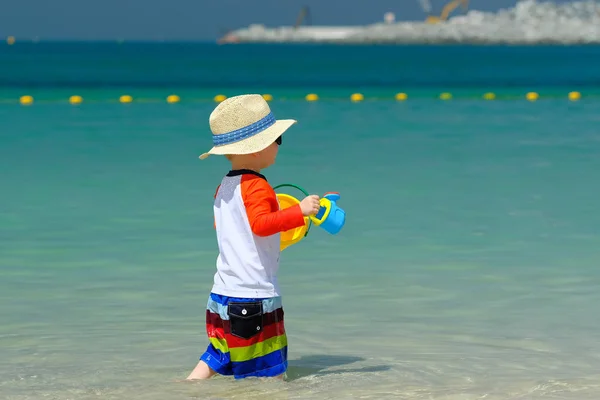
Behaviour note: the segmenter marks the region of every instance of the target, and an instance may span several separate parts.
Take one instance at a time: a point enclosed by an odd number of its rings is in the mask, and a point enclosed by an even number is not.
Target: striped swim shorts
[[[199,358],[220,375],[232,375],[237,379],[249,377],[274,377],[285,373],[287,369],[287,338],[284,327],[284,316],[281,297],[257,299],[229,297],[211,293],[208,300],[206,314],[206,328],[210,344],[204,354]]]

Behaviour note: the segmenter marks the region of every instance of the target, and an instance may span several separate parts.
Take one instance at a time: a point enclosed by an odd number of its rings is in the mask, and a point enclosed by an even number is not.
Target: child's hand
[[[304,198],[300,203],[300,207],[303,215],[308,216],[316,214],[320,210],[319,195],[311,195]]]

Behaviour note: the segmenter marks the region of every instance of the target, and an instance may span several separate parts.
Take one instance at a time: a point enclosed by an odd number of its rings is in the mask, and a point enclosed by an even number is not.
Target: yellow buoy
[[[20,104],[25,105],[29,105],[33,104],[34,100],[32,96],[28,95],[26,95],[21,97],[20,96],[19,102],[20,100]]]
[[[167,103],[169,103],[171,104],[180,102],[180,97],[177,95],[169,95],[166,99]]]
[[[395,95],[395,99],[398,101],[403,101],[407,100],[408,96],[406,93],[398,93]]]
[[[483,94],[483,98],[486,100],[493,100],[497,97],[496,96],[494,93],[490,92]]]
[[[264,100],[268,102],[273,100],[273,96],[270,94],[263,94],[262,96]]]
[[[133,100],[132,96],[128,95],[123,95],[119,97],[119,102],[124,103],[131,103]]]
[[[13,45],[16,41],[15,37],[13,36],[8,36],[6,40],[8,45]]]
[[[354,102],[359,102],[363,100],[364,100],[364,96],[360,93],[353,93],[350,97],[351,101]]]
[[[574,92],[570,92],[568,95],[569,100],[573,101],[577,101],[581,99],[581,93],[576,91],[572,91]]]
[[[442,100],[448,100],[452,99],[452,94],[447,92],[443,92],[445,93],[441,93],[439,97]]]
[[[219,94],[215,96],[214,99],[215,102],[219,103],[223,101],[227,98],[225,95]]]
[[[311,102],[317,101],[319,98],[317,94],[311,93],[312,94],[308,94],[305,96],[305,100]]]
[[[529,101],[535,101],[539,99],[539,94],[535,92],[528,92],[526,95],[526,99]]]
[[[73,105],[80,104],[83,102],[83,98],[81,96],[77,95],[74,95],[69,98],[70,105],[71,104],[75,104]]]

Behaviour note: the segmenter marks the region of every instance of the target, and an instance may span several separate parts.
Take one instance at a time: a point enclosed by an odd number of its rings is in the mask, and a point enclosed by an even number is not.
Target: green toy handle
[[[308,192],[299,186],[294,184],[288,184],[284,183],[276,186],[273,188],[275,190],[281,187],[290,187],[295,188],[299,190],[304,194],[307,196],[309,196]],[[309,232],[312,225],[312,222],[310,218],[309,217],[309,222],[307,230],[304,236],[305,237],[307,236]]]
[[[294,184],[288,184],[284,183],[276,186],[273,188],[274,190],[279,188],[282,187],[292,187],[297,189],[301,191],[307,196],[309,196],[308,192],[299,186],[298,186]]]

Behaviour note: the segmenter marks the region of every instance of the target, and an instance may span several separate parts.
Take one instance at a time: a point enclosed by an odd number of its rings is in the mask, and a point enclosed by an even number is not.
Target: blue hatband
[[[251,137],[263,131],[274,124],[276,120],[272,113],[268,113],[264,118],[245,127],[229,132],[222,134],[213,135],[213,144],[216,146],[231,144]]]

